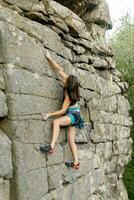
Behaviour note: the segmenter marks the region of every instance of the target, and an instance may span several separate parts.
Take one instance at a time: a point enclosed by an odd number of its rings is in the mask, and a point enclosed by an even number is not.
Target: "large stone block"
[[[77,127],[76,132],[76,141],[75,139],[76,143],[88,143],[90,140],[91,126],[92,125],[88,123],[84,123],[84,127],[82,129],[78,129]]]
[[[23,143],[28,143],[36,144],[43,143],[45,140],[46,133],[45,135],[43,128],[43,123],[45,123],[45,125],[46,129],[50,129],[50,125],[49,121],[48,124],[46,121],[46,123],[39,120],[16,120],[4,119],[0,124],[0,125],[4,131],[5,131],[9,138],[11,138],[13,140]]]
[[[60,165],[50,166],[48,168],[48,177],[49,189],[52,190],[57,188],[61,185],[62,185],[63,180],[62,179],[63,170],[63,166],[61,163]]]
[[[46,65],[43,52],[43,46],[39,42],[38,40],[28,36],[27,34],[21,31],[15,27],[4,22],[0,22],[0,26],[1,28],[0,33],[1,31],[1,36],[2,48],[3,52],[0,57],[0,61],[4,63],[11,63],[7,65],[11,67],[12,69],[14,66],[15,65],[26,68],[30,70],[35,71],[38,73],[43,72],[41,73],[45,73],[46,71],[45,67]],[[14,52],[13,50],[14,48]],[[32,48],[32,52],[31,50]]]
[[[70,9],[74,12],[78,14],[80,16],[82,16],[87,10],[91,10],[93,9],[98,5],[99,1],[97,0],[71,0],[67,1],[59,0],[55,0],[58,2],[62,4]]]
[[[80,69],[76,69],[76,72],[79,79],[80,84],[84,89],[88,89],[96,91],[99,91],[97,79],[97,77],[98,79],[97,74],[93,74],[90,72]]]
[[[8,93],[7,98],[9,109],[9,115],[19,115],[17,116],[24,115],[40,115],[45,112],[50,112],[58,109],[59,110],[61,106],[59,101],[55,100],[51,100],[50,98],[46,98],[38,96],[29,95],[19,94],[9,94]]]
[[[62,200],[66,198],[63,193],[64,189],[63,185],[62,187],[61,185],[59,188],[55,189],[50,192],[52,199],[53,200],[58,200],[56,199]]]
[[[78,145],[78,153],[80,165],[80,169],[79,169],[76,174],[76,171],[71,169],[65,166],[64,165],[63,172],[64,182],[67,183],[73,181],[71,180],[77,181],[80,177],[85,176],[90,172],[88,171],[92,172],[93,171],[95,167],[94,163],[94,157],[95,147],[93,145],[89,144],[85,144],[83,145]],[[74,160],[70,149],[68,145],[67,144],[63,146],[64,154],[64,161],[67,162],[73,162]]]
[[[130,128],[128,127],[123,126],[115,125],[115,134],[116,132],[115,138],[118,140],[130,137]]]
[[[115,138],[117,134],[115,131],[115,129],[114,125],[107,123],[109,124],[97,123],[99,122],[94,122],[94,131],[92,131],[90,135],[92,140],[95,142],[105,142],[110,141],[114,139],[115,139]]]
[[[81,18],[80,19],[77,15],[67,8],[63,6],[52,0],[50,1],[44,1],[45,5],[45,8],[46,10],[49,14],[57,17],[64,20],[64,21],[67,25],[69,28],[70,34],[74,35],[76,36],[81,35],[82,32],[86,31],[86,27],[84,23]]]
[[[38,75],[40,74],[33,73],[27,70],[16,67],[13,68],[9,66],[5,66],[4,75],[6,82],[6,91],[7,91],[11,93],[36,95],[48,98],[54,98],[58,99],[62,98],[62,89],[63,88],[59,87],[58,81],[50,77],[43,75],[45,76]]]
[[[95,42],[99,44],[100,42],[102,46],[103,43],[104,47],[106,46],[105,39],[106,30],[98,25],[93,23],[89,25],[91,26],[87,28],[89,29],[87,30],[89,30],[91,35],[94,40],[95,38]],[[99,61],[98,64],[100,67]]]
[[[0,177],[3,177],[8,179],[12,177],[12,169],[13,171],[12,162],[12,157],[11,146],[11,142],[8,137],[4,134],[2,130],[0,130]]]
[[[118,157],[114,156],[112,157],[108,160],[104,162],[103,167],[104,171],[106,175],[110,175],[110,174],[118,172],[117,171],[117,158]]]
[[[113,144],[113,151],[115,155],[121,155],[119,154],[127,155],[131,152],[133,141],[130,137],[129,139],[123,139],[118,141],[114,141]]]
[[[106,29],[110,29],[112,28],[112,24],[110,16],[108,4],[107,4],[106,0],[101,0],[98,6],[97,7],[97,8],[90,12],[86,12],[82,17],[82,18],[88,26],[89,22],[91,22],[95,23]]]
[[[98,77],[98,81],[99,91],[101,95],[105,98],[105,97],[109,97],[113,95],[120,94],[121,92],[121,91],[117,84],[113,82],[112,83],[112,79],[108,80],[105,79],[99,76]]]
[[[90,136],[93,141],[96,142],[105,142],[115,140],[119,140],[125,138],[123,139],[130,137],[130,128],[128,127],[118,125],[108,124],[110,123],[106,124],[100,123],[97,122],[97,124],[95,121],[94,126],[94,131],[91,131],[91,132]]]
[[[103,183],[104,183],[104,173],[102,169],[97,169],[93,171],[88,174],[87,175],[80,178],[74,183],[74,191],[76,199],[83,200],[83,199],[87,199],[87,197],[97,190],[98,187]],[[81,188],[80,186],[81,184]]]
[[[106,98],[100,97],[100,99],[97,98],[96,100],[95,98],[89,101],[88,104],[89,108],[99,110],[103,110],[111,112],[111,111],[114,112],[116,111],[117,107],[117,100],[116,96],[114,96]]]
[[[56,151],[53,156],[51,154],[47,154],[47,166],[51,166],[55,165],[60,164],[63,162],[63,149],[61,145],[59,144],[57,144],[56,147]]]
[[[15,120],[5,119],[0,123],[1,128],[5,131],[9,138],[16,141],[27,144],[38,144],[37,146],[37,150],[39,148],[39,144],[49,143],[50,143],[52,135],[52,121],[51,119],[46,121],[41,121],[41,119],[30,119],[32,118],[26,119],[21,119],[19,120],[18,121],[17,116]],[[63,142],[65,139],[65,130],[61,128],[60,133],[58,139],[58,143]]]
[[[19,15],[18,13],[14,12],[7,8],[1,7],[0,10],[1,10],[0,17],[1,21],[9,22],[14,26],[8,31],[12,30],[13,34],[11,34],[10,39],[16,39],[12,45],[16,46],[18,49],[21,45],[20,56],[20,60],[22,57],[26,60],[21,53],[27,53],[25,55],[25,56],[29,57],[31,52],[35,54],[31,55],[33,59],[34,59],[32,64],[34,64],[34,60],[37,64],[37,66],[40,67],[45,64],[42,60],[43,50],[41,54],[40,51],[40,46],[38,41],[40,41],[46,47],[67,59],[72,60],[71,50],[66,47],[62,42],[60,37],[59,37],[57,33],[50,28],[39,23],[32,21],[26,18]],[[35,43],[39,48],[38,52],[34,51],[34,47]],[[29,40],[29,44],[27,47],[26,52],[22,51]],[[40,63],[39,60],[36,61],[35,58],[39,56],[40,59]],[[32,52],[29,50],[30,46],[31,45]],[[8,32],[6,36],[7,38],[8,36]],[[35,38],[35,42],[33,41]],[[39,62],[41,66],[38,64]],[[6,31],[6,27],[5,30],[3,31]]]
[[[13,178],[11,182],[12,187],[11,194],[11,199],[15,200],[20,199],[25,199],[34,200],[41,199],[48,191],[47,173],[46,168],[45,168],[41,167],[43,168],[39,168],[32,170],[31,170],[26,173],[19,174],[15,170]]]
[[[7,105],[7,101],[5,100],[7,100],[5,95],[0,89],[0,117],[3,117],[7,115],[8,110]]]
[[[119,179],[117,182],[117,187],[119,194],[119,195],[121,198],[121,200],[125,200],[128,199],[128,196],[125,184],[124,185],[123,179]]]
[[[108,123],[120,125],[124,126],[129,127],[132,125],[132,121],[131,117],[129,117],[115,113],[111,112],[100,111],[94,110],[91,109],[90,112],[90,117],[93,122]]]
[[[46,169],[46,160],[44,154],[42,154],[42,152],[36,149],[36,145],[34,144],[23,144],[19,142],[13,141],[13,162],[15,167],[17,171],[20,175],[36,169],[42,168]]]
[[[10,181],[9,180],[5,180],[1,178],[0,179],[0,200],[10,200]]]
[[[112,142],[105,142],[107,143],[102,143],[96,144],[96,152],[95,150],[96,154],[99,154],[100,159],[105,162],[105,161],[110,159],[111,158],[113,154],[112,149]]]
[[[128,154],[130,155],[123,155],[121,154],[117,156],[117,171],[116,171],[118,178],[123,178],[123,175],[126,169],[126,165],[131,161],[132,157],[131,153],[132,155],[132,149],[130,153]]]
[[[20,1],[16,0],[6,0],[4,1],[15,6],[17,6],[27,11],[32,9],[33,4],[35,4],[39,1],[37,0],[28,0],[30,1],[24,0]]]
[[[80,88],[80,93],[83,98],[87,101],[88,101],[94,98],[99,98],[99,94],[97,92],[93,91],[91,91],[87,89]]]
[[[118,94],[118,105],[117,112],[124,115],[129,115],[130,107],[130,105],[128,101],[124,96],[119,96]]]

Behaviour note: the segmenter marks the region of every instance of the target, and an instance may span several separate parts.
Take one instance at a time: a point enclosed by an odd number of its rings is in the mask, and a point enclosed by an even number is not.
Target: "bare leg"
[[[58,137],[60,130],[60,126],[66,126],[70,124],[71,123],[71,119],[66,115],[64,116],[53,120],[53,126],[52,139],[50,144],[52,148],[54,147]]]
[[[75,165],[78,164],[78,152],[77,147],[75,141],[76,128],[74,126],[70,127],[72,126],[68,127],[68,141],[72,154],[74,159],[74,163]]]

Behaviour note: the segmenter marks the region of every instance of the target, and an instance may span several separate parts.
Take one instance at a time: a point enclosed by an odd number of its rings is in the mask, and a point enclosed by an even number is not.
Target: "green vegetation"
[[[117,65],[117,67],[121,72],[123,75],[123,79],[129,83],[128,97],[131,107],[131,115],[134,122],[134,22],[127,14],[126,16],[121,18],[120,23],[121,21],[121,26],[117,32],[116,31],[114,35],[111,40],[110,38],[110,43],[112,46],[115,52],[115,57]],[[133,145],[133,150],[132,159],[128,164],[126,168],[125,172],[123,176],[124,181],[128,192],[129,200],[134,200],[134,143]],[[131,136],[133,139],[134,141],[134,125],[131,130]]]

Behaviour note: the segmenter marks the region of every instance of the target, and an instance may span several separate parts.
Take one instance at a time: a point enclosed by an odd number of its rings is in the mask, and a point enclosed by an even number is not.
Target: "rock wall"
[[[128,87],[127,83],[122,82],[121,74],[115,67],[112,50],[105,42],[105,34],[106,30],[112,27],[107,4],[104,0],[98,1],[74,0],[66,1],[62,1],[66,7],[52,0],[46,1],[31,0],[27,1],[9,0],[0,0],[0,80],[0,175],[0,200],[69,200],[73,199],[82,200],[128,200],[126,189],[122,180],[122,175],[125,169],[126,164],[131,160],[132,140],[130,137],[130,128],[132,121],[129,115],[130,107],[126,97]],[[66,142],[66,129],[62,128],[57,144],[57,152],[52,156],[43,154],[39,150],[40,145],[50,141],[51,136],[52,120],[42,121],[41,113],[54,111],[61,107],[62,99],[62,89],[59,79],[52,69],[49,65],[44,55],[44,49],[49,49],[52,56],[64,69],[68,74],[72,73],[79,78],[81,97],[80,103],[82,114],[85,119],[85,127],[81,130],[77,130],[76,140],[79,151],[79,156],[81,167],[77,173],[72,171],[64,166],[64,161],[72,158]],[[67,7],[71,8],[74,12],[70,11]]]

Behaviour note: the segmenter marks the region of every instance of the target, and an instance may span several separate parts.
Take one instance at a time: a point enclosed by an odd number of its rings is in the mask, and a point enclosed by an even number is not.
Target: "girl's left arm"
[[[50,117],[56,116],[60,116],[64,114],[68,108],[71,102],[69,98],[68,94],[66,94],[62,107],[60,110],[50,113],[43,113],[43,117],[45,120],[49,118]]]

